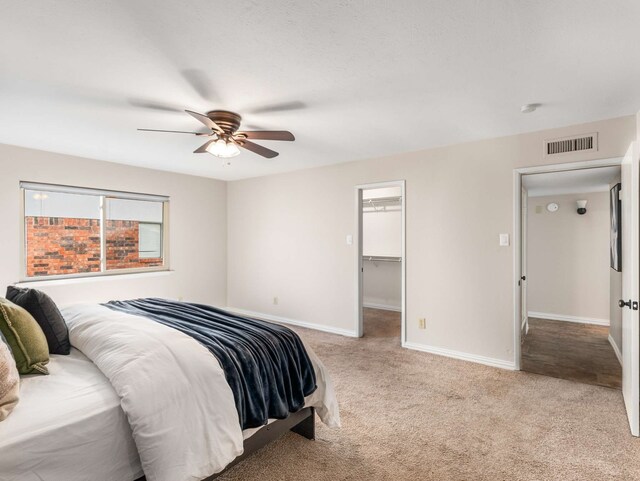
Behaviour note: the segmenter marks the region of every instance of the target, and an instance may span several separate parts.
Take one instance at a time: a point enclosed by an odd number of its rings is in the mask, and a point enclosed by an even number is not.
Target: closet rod
[[[388,256],[363,256],[363,260],[367,261],[371,261],[375,262],[379,261],[386,262],[402,262],[402,258],[400,257]]]
[[[368,205],[363,207],[363,214],[381,213],[396,212],[401,212],[402,208],[399,206],[391,206],[393,207],[389,208],[386,206],[381,206],[377,207],[374,205]],[[372,210],[367,210],[367,208],[372,208]]]
[[[396,196],[394,197],[389,197],[371,198],[363,199],[363,205],[389,204],[401,204],[402,196]]]
[[[402,199],[401,195],[396,197],[387,197],[364,199],[362,201],[363,213],[384,212],[401,211],[402,207]],[[368,209],[374,209],[372,210],[366,210]]]

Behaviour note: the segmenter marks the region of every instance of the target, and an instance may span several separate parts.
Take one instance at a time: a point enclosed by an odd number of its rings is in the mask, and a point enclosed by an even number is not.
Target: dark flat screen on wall
[[[619,183],[611,188],[610,193],[610,220],[611,224],[610,229],[610,264],[611,268],[617,271],[621,271],[621,203],[620,198],[621,184]]]

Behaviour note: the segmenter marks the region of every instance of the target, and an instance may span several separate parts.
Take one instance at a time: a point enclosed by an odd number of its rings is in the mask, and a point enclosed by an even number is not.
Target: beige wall
[[[401,262],[365,261],[363,264],[363,305],[367,307],[397,310],[401,309]]]
[[[37,287],[47,292],[60,304],[79,302],[97,302],[147,296],[182,298],[224,306],[226,302],[226,182],[151,170],[22,148],[0,144],[0,216],[3,220],[3,230],[0,241],[0,295],[4,295],[5,286],[20,280],[20,232],[21,226],[19,181],[30,181],[164,195],[170,196],[170,273],[106,277],[90,279],[38,282]]]
[[[513,361],[513,249],[498,246],[498,233],[513,233],[513,168],[622,156],[636,135],[635,115],[622,118],[381,158],[233,182],[228,185],[228,306],[351,331],[355,329],[356,278],[355,245],[346,245],[345,235],[355,235],[354,185],[400,179],[406,179],[407,277],[407,336],[410,343],[431,348],[450,350],[509,363]],[[599,131],[599,152],[564,154],[551,159],[542,157],[543,139]],[[418,329],[419,317],[426,317],[426,330]],[[278,306],[272,303],[273,296],[279,296]]]
[[[401,210],[380,211],[376,212],[368,209],[363,214],[363,255],[368,256],[381,256],[402,257],[402,215]]]
[[[528,308],[530,315],[536,317],[536,312],[551,316],[566,316],[586,320],[609,321],[610,311],[609,237],[610,233],[609,192],[562,195],[528,198],[528,222],[527,241],[528,261],[527,282]],[[587,200],[587,214],[577,215],[576,201],[580,199]],[[549,212],[545,206],[551,202],[556,202],[560,206],[557,212]]]

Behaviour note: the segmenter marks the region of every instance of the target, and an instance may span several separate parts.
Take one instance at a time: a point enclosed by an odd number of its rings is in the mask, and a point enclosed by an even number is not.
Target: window
[[[28,183],[22,182],[21,187],[24,198],[24,278],[29,279],[45,277],[80,276],[147,271],[167,269],[166,237],[166,220],[169,201],[167,197]]]

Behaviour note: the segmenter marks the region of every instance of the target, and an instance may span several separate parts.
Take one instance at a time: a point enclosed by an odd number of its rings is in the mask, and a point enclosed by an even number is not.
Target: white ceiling
[[[410,151],[437,146],[631,114],[640,109],[640,52],[638,48],[639,0],[530,1],[513,0],[349,1],[178,1],[0,0],[0,142],[136,165],[225,179],[236,179]],[[271,161],[245,151],[228,166],[209,154],[191,154],[203,140],[190,136],[136,132],[136,128],[191,130],[200,127],[197,121],[178,110],[187,108],[199,111],[223,108],[240,112],[248,125],[269,129],[289,129],[297,136],[297,142],[263,142],[282,154]],[[543,106],[533,114],[520,114],[520,104],[538,102]],[[275,112],[259,108],[282,104],[304,108]]]
[[[529,197],[537,197],[570,194],[581,194],[595,192],[604,192],[609,190],[609,186],[620,174],[620,166],[613,167],[605,167],[537,174],[523,175],[522,180],[523,186],[527,189]]]

